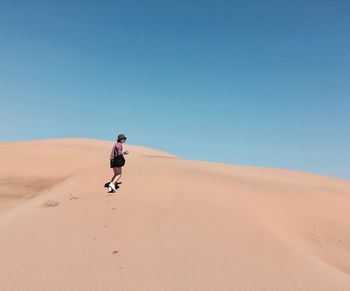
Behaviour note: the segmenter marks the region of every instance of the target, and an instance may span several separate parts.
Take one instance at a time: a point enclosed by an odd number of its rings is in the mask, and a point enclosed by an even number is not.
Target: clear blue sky
[[[350,179],[350,2],[345,0],[246,1],[196,1],[192,0],[156,1],[9,1],[0,1],[0,141],[9,141],[61,137],[86,137],[112,140],[120,132],[127,134],[129,143],[148,146],[164,150],[186,158],[252,165],[288,168],[325,174]]]

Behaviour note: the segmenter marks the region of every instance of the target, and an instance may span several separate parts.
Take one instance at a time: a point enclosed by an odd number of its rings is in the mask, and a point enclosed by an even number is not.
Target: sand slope
[[[169,154],[143,147],[129,146],[131,153],[128,157],[121,188],[114,194],[107,194],[103,185],[111,176],[108,160],[112,142],[84,139],[61,139],[12,143],[0,143],[0,291],[93,290],[102,291],[213,290],[250,290],[284,291],[289,290],[350,291],[350,182],[305,173],[283,170],[236,166],[179,159]]]

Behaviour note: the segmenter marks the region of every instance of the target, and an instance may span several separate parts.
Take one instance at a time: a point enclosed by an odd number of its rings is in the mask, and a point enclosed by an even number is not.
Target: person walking
[[[119,134],[117,140],[112,149],[110,156],[110,166],[113,170],[113,175],[111,180],[108,184],[108,192],[111,193],[115,192],[119,184],[122,184],[119,181],[122,175],[122,168],[125,164],[125,160],[124,155],[130,154],[129,153],[129,152],[125,147],[124,145],[126,141],[127,137],[123,134]]]

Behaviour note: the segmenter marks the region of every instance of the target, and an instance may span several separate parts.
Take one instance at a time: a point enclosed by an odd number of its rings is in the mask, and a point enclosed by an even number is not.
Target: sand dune
[[[184,160],[163,152],[139,146],[129,146],[130,153],[124,173],[123,183],[115,194],[107,194],[103,185],[111,176],[108,160],[112,142],[84,139],[58,139],[52,140],[10,143],[0,143],[0,291],[48,291],[53,290],[110,291],[184,291],[244,290],[271,291],[303,290],[328,291],[350,291],[350,182],[296,171],[248,167]]]

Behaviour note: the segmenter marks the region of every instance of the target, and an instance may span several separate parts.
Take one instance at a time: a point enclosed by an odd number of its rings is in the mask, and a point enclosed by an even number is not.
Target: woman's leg
[[[120,167],[121,168],[116,168],[118,169],[118,173],[119,177],[117,179],[115,183],[117,184],[122,175],[122,168]]]
[[[113,168],[113,172],[114,174],[110,182],[113,182],[116,177],[117,177],[118,173],[118,168]]]
[[[121,168],[122,167],[118,168],[117,167],[113,168],[113,170],[114,174],[111,180],[111,182],[113,182],[115,178],[119,175],[119,176],[115,183],[117,183],[120,178],[122,173]]]

